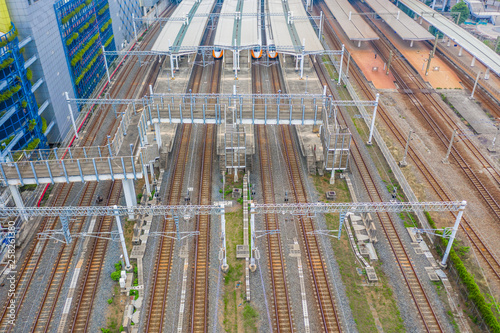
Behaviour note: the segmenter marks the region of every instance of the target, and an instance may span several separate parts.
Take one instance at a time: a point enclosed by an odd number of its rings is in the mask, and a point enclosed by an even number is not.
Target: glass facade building
[[[60,0],[54,4],[61,37],[72,81],[75,94],[78,98],[89,98],[102,78],[106,75],[104,61],[103,48],[108,51],[112,51],[116,50],[114,39],[112,20],[110,13],[108,0]],[[114,58],[108,56],[107,60],[111,62]]]
[[[47,140],[43,133],[47,126],[45,121],[38,113],[38,106],[33,92],[32,79],[32,72],[28,67],[23,57],[24,49],[19,47],[18,33],[14,25],[11,25],[9,31],[0,36],[0,147],[2,159],[9,158],[9,152],[13,150],[26,149],[42,148],[46,147]]]

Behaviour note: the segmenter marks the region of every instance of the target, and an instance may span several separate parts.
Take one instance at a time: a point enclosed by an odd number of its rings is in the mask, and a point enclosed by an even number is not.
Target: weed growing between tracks
[[[380,329],[387,332],[402,332],[405,330],[391,287],[388,285],[387,280],[380,268],[378,263],[374,264],[380,282],[372,285],[368,285],[366,274],[363,267],[358,263],[348,241],[344,230],[341,239],[332,238],[331,242],[336,258],[349,301],[350,306],[359,332],[376,332]],[[337,195],[336,202],[350,202],[351,198],[345,180],[337,179],[334,185],[329,184],[330,175],[326,173],[324,177],[318,176],[313,177],[315,187],[323,199],[326,191],[335,191]],[[338,229],[339,222],[339,218],[338,214],[325,214],[325,217],[328,229],[333,230]]]
[[[250,333],[257,332],[257,324],[259,317],[257,312],[245,299],[245,259],[236,259],[236,245],[243,244],[243,209],[241,204],[233,199],[233,208],[226,208],[225,220],[226,218],[226,241],[227,261],[229,269],[224,278],[224,294],[223,299],[224,303],[223,316],[223,326],[226,332],[232,332],[236,333],[241,331]],[[230,200],[230,191],[233,187],[241,188],[243,175],[239,174],[240,181],[236,183],[232,182],[233,175],[226,175],[226,190],[225,200]]]
[[[127,296],[120,294],[120,289],[119,285],[115,285],[113,291],[114,298],[113,296],[112,301],[109,305],[106,311],[106,321],[107,327],[100,330],[111,333],[117,333],[121,332],[120,327],[122,320],[124,311],[124,307],[126,303]]]

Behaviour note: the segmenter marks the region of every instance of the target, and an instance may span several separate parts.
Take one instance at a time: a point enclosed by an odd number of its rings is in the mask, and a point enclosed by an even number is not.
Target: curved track
[[[443,332],[441,325],[435,313],[428,297],[417,275],[407,249],[400,237],[394,222],[389,214],[385,213],[377,213],[380,223],[394,255],[400,271],[401,272],[409,292],[414,302],[423,326],[427,332]],[[351,155],[365,188],[372,202],[380,202],[384,201],[381,193],[375,183],[375,176],[368,166],[365,158],[361,152],[357,142],[354,137],[351,146]],[[331,94],[333,92],[330,86],[330,80],[327,79],[328,76],[323,69],[319,68],[319,63],[315,63],[315,67],[322,84],[329,86]],[[342,112],[340,111],[338,119],[341,125],[347,126],[347,123]]]
[[[482,239],[482,237],[476,229],[470,222],[468,217],[464,214],[460,228],[464,231],[475,250],[485,262],[490,271],[495,277],[497,281],[500,281],[500,263],[488,246]],[[424,162],[425,161],[416,150],[410,145],[408,151],[408,157],[424,177],[440,200],[445,201],[453,201],[454,199],[435,177]],[[382,120],[391,133],[403,148],[406,144],[407,134],[402,132],[395,124],[384,109],[384,104],[379,104],[378,110],[379,120]],[[375,100],[375,95],[353,60],[351,58],[351,67],[350,76],[355,81],[365,97],[372,100]],[[325,33],[325,37],[329,44],[337,48],[341,45],[340,41],[334,37],[335,33],[332,27],[335,23],[331,16],[327,15],[325,18],[325,30],[330,33]],[[322,1],[318,7],[328,13],[328,9]],[[455,219],[456,213],[450,213],[453,220]]]

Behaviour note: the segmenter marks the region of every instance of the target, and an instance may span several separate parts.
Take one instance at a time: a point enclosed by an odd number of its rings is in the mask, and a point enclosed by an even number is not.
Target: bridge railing
[[[142,178],[143,165],[141,155],[137,156],[129,156],[93,158],[77,158],[71,159],[34,161],[8,162],[0,163],[0,182],[4,185],[15,185],[57,183],[62,182],[111,180],[128,178],[132,179]]]

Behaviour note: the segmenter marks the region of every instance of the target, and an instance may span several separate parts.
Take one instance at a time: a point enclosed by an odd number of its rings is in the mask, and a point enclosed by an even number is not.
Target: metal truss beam
[[[0,217],[6,218],[24,214],[31,217],[44,216],[51,216],[55,217],[66,216],[70,217],[83,216],[100,216],[123,215],[135,214],[140,215],[166,215],[187,216],[213,214],[222,215],[222,207],[217,205],[159,205],[157,206],[139,206],[135,207],[115,206],[87,206],[39,207],[26,207],[22,208],[12,207],[4,207],[0,208]],[[377,203],[369,202],[341,203],[307,203],[285,204],[254,204],[254,214],[288,214],[299,215],[348,212],[355,213],[369,212],[373,213],[382,212],[452,211],[459,211],[463,202],[448,202],[381,202]]]
[[[202,17],[207,17],[211,19],[218,17],[233,17],[237,18],[246,17],[287,17],[286,13],[247,13],[235,12],[233,13],[215,13],[186,15],[182,17],[156,18],[133,18],[137,22],[160,22],[179,21],[184,22],[187,18]],[[318,20],[322,17],[318,16],[290,16],[294,20]]]
[[[280,99],[284,100],[289,99],[302,99],[307,100],[327,98],[329,103],[330,103],[334,106],[375,106],[376,102],[368,100],[362,101],[336,100],[328,96],[326,97],[321,94],[231,94],[227,93],[215,94],[193,93],[182,93],[180,94],[167,93],[163,94],[154,94],[147,96],[143,99],[69,99],[68,103],[75,103],[81,105],[91,104],[108,105],[141,104],[150,105],[160,102],[159,100],[163,100],[167,101],[172,98],[179,99],[195,100],[212,99],[217,98],[226,100],[231,99],[237,100],[241,98],[245,99],[264,100]]]
[[[138,103],[142,103],[145,101],[142,99],[93,99],[73,98],[69,98],[71,99],[67,99],[68,103],[74,103],[80,105],[90,104],[103,105],[127,105],[135,103],[140,104]]]
[[[184,54],[190,54],[199,52],[210,53],[215,49],[220,49],[234,51],[240,51],[257,47],[261,47],[264,51],[268,50],[269,46],[262,46],[255,44],[256,45],[236,46],[224,46],[220,45],[200,46],[202,45],[194,46],[171,46],[168,52],[148,50],[142,51],[131,50],[129,51],[104,51],[105,56],[159,56],[163,55],[168,56],[178,56]],[[278,53],[283,53],[297,55],[340,55],[344,52],[340,50],[326,50],[304,51],[304,46],[300,45],[295,46],[280,46],[275,48]]]

